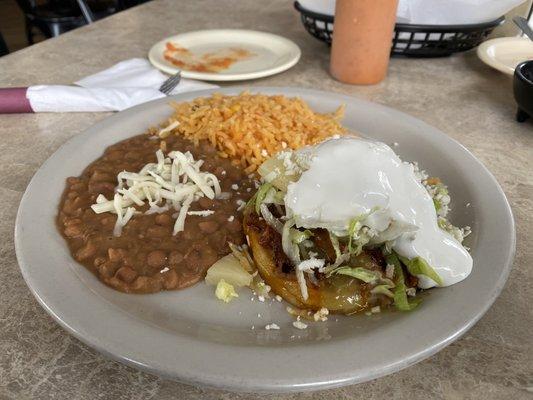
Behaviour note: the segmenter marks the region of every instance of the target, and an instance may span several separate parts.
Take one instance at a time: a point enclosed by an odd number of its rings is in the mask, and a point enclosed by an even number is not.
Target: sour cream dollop
[[[345,137],[325,141],[318,145],[300,150],[300,156],[305,158],[308,167],[297,181],[289,184],[285,200],[287,214],[294,218],[298,227],[311,228],[325,228],[341,235],[347,235],[350,221],[363,215],[362,223],[372,229],[379,243],[381,234],[383,241],[390,241],[392,249],[400,255],[410,259],[418,256],[424,258],[441,277],[444,286],[449,286],[466,278],[471,272],[473,261],[467,250],[451,235],[438,226],[437,215],[432,198],[416,176],[413,165],[402,161],[387,144],[351,137]],[[437,285],[432,279],[419,275],[419,288],[429,288]],[[395,232],[401,232],[391,240],[389,236]]]

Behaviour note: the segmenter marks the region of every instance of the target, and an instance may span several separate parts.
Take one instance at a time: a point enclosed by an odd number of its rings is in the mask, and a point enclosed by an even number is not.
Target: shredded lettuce
[[[272,187],[272,184],[268,183],[264,183],[258,190],[256,194],[255,205],[255,210],[258,215],[260,215],[260,207],[264,200],[267,194]]]
[[[341,252],[340,248],[339,241],[338,237],[334,234],[332,233],[328,230],[329,237],[332,245],[334,249],[336,257],[336,262],[338,261],[341,256]]]
[[[353,244],[353,238],[356,233],[360,228],[361,227],[360,220],[362,216],[352,219],[350,222],[348,230],[349,237],[348,248],[350,253],[354,253]]]
[[[384,284],[385,285],[390,286],[390,288],[396,287],[395,286],[395,284],[391,279],[387,278],[382,278],[384,277],[380,278],[380,284]]]
[[[456,227],[443,217],[439,216],[438,219],[438,224],[441,229],[447,232],[453,236],[459,243],[463,242],[465,237],[471,233],[470,227],[466,226],[463,228]]]
[[[295,223],[294,219],[292,218],[285,222],[282,232],[282,244],[283,250],[290,260],[295,267],[295,272],[298,283],[303,300],[308,300],[308,292],[304,274],[305,273],[296,267],[300,264],[301,259],[299,245],[292,242],[290,233],[292,227]]]
[[[264,218],[268,225],[272,226],[277,232],[281,234],[283,229],[283,224],[279,220],[275,218],[268,208],[268,206],[264,203],[260,205],[260,212],[263,218]]]
[[[283,192],[279,191],[274,187],[271,187],[267,192],[262,202],[268,204],[273,204],[284,205],[284,196]]]
[[[298,244],[302,243],[303,242],[313,236],[313,233],[309,230],[300,231],[300,230],[291,227],[290,232],[290,237],[292,242]]]
[[[257,190],[254,195],[247,201],[245,208],[249,208],[250,207],[254,209],[255,210],[256,201],[257,197]]]
[[[372,271],[362,267],[354,267],[356,268],[348,267],[341,267],[334,270],[333,272],[337,274],[345,275],[353,277],[367,283],[375,282],[376,280],[380,278],[380,274],[376,271]]]
[[[375,286],[371,291],[372,294],[380,294],[385,295],[391,298],[394,298],[394,294],[390,289],[394,287],[394,285],[382,284]]]
[[[275,193],[273,200],[273,202],[276,204],[283,205],[285,204],[284,197],[285,199],[285,194],[284,192],[280,190],[276,190]]]
[[[348,232],[349,237],[348,240],[348,249],[350,254],[354,254],[356,255],[360,254],[364,246],[369,243],[371,239],[371,235],[369,233],[369,228],[363,225],[361,222],[380,208],[375,206],[370,212],[362,214],[356,217],[351,220],[349,225]]]
[[[297,181],[302,171],[300,166],[294,160],[294,153],[291,151],[282,151],[275,156],[268,159],[260,166],[257,171],[262,178],[267,182],[271,183],[274,187],[285,192],[288,186],[292,182]]]
[[[435,209],[437,213],[438,214],[441,209],[442,205],[440,201],[435,198],[433,198],[433,202]]]
[[[294,266],[298,265],[300,261],[300,255],[299,246],[292,242],[290,233],[291,229],[294,224],[294,219],[290,218],[292,219],[287,220],[284,225],[282,231],[282,245],[284,253],[288,256]]]
[[[409,311],[415,308],[419,303],[419,301],[415,301],[409,302],[407,297],[403,271],[399,260],[396,254],[392,253],[392,254],[386,256],[386,263],[394,266],[395,276],[395,287],[393,293],[394,304],[397,309],[401,311]]]
[[[410,274],[415,276],[422,275],[428,277],[440,286],[442,286],[443,282],[441,278],[437,273],[424,259],[420,257],[416,257],[410,260],[404,257],[398,255],[400,260],[407,268]]]

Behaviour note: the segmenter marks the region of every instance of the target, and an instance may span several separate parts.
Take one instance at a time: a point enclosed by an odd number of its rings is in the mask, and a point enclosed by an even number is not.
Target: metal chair
[[[16,0],[19,6],[25,14],[25,26],[26,36],[29,44],[33,44],[36,29],[47,38],[55,37],[67,31],[77,28],[114,13],[122,9],[118,1],[93,1],[89,4],[86,0],[50,0],[45,2],[33,0]]]

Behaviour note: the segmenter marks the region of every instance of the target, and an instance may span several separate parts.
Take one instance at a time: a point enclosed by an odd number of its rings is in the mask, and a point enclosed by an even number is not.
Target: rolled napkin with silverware
[[[39,85],[21,88],[0,88],[0,113],[63,112],[89,112],[120,111],[142,103],[164,97],[169,94],[182,93],[218,87],[218,86],[198,81],[183,79],[173,88],[176,83],[177,79],[162,87],[169,78],[151,65],[147,60],[138,58],[123,61],[105,70],[77,81],[75,85]]]

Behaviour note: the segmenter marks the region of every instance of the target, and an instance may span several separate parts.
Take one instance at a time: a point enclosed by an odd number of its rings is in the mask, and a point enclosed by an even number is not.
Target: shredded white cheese
[[[173,235],[175,235],[179,232],[184,230],[184,226],[185,220],[189,207],[193,200],[193,196],[192,195],[188,197],[187,198],[183,203],[180,210],[174,226],[173,233]]]
[[[191,203],[204,196],[213,199],[222,195],[219,181],[215,175],[200,170],[203,160],[196,161],[190,152],[183,153],[178,151],[172,151],[165,157],[162,151],[158,150],[156,154],[157,163],[148,163],[137,173],[125,171],[121,172],[117,175],[118,184],[112,201],[107,199],[101,193],[91,207],[96,214],[107,212],[117,214],[117,220],[113,232],[115,236],[120,236],[123,228],[137,211],[134,206],[141,207],[148,203],[149,208],[144,214],[160,213],[172,209],[179,211],[175,224],[173,233],[174,235],[183,230],[186,216],[191,215],[207,216],[213,214],[213,210],[193,211],[188,211]]]
[[[179,120],[178,122],[177,120],[173,122],[169,124],[169,125],[162,129],[158,132],[158,136],[161,138],[164,138],[170,135],[171,131],[180,125]]]
[[[321,259],[311,258],[312,259],[305,260],[299,263],[297,267],[300,271],[308,272],[312,272],[315,268],[319,270],[323,268],[325,264],[325,260]]]
[[[310,259],[302,261],[296,266],[297,275],[299,271],[307,273],[309,279],[313,284],[318,285],[318,282],[314,274],[316,269],[319,273],[324,271],[325,261],[324,259],[318,259],[314,258],[314,256],[310,254]],[[308,294],[307,291],[307,287],[305,287],[305,296],[304,291],[301,286],[301,292],[306,300]],[[304,282],[305,282],[305,277],[303,278]]]
[[[214,214],[215,211],[211,210],[202,210],[200,211],[188,211],[187,214],[188,215],[200,216],[205,217]]]
[[[279,330],[280,328],[277,324],[273,323],[266,325],[265,328],[267,330]]]

